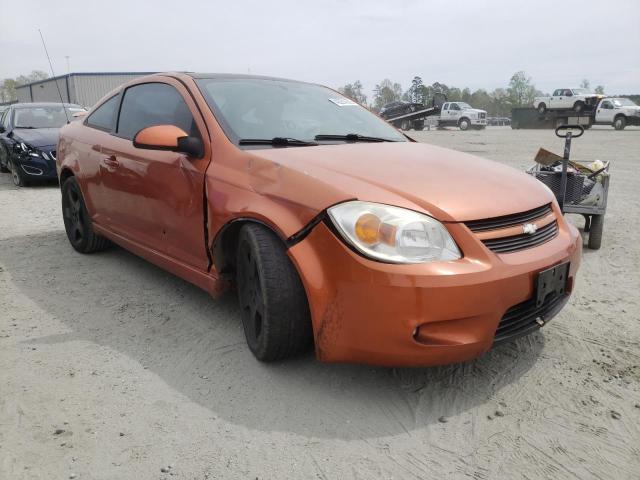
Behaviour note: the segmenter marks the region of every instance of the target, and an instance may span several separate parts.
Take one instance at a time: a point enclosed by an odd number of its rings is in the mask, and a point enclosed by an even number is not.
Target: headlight
[[[358,201],[352,201],[336,205],[328,209],[329,216],[343,238],[365,256],[385,262],[407,264],[461,259],[461,254],[456,244],[444,226],[438,221],[426,215],[402,208],[382,204]]]

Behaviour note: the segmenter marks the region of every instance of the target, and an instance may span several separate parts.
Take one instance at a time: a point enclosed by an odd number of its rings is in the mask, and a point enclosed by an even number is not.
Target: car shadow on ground
[[[544,346],[544,337],[539,332],[492,350],[477,360],[452,366],[429,368],[382,368],[359,365],[319,364],[311,353],[301,358],[269,365],[258,363],[246,347],[235,297],[231,293],[216,301],[201,290],[117,247],[98,254],[81,255],[72,250],[63,231],[0,240],[0,262],[19,291],[67,327],[67,332],[28,341],[37,344],[62,344],[75,341],[88,341],[120,352],[157,374],[168,385],[227,421],[264,431],[287,431],[310,437],[353,439],[402,434],[438,421],[442,417],[452,418],[487,402],[487,413],[492,413],[500,390],[525,374],[534,365]]]

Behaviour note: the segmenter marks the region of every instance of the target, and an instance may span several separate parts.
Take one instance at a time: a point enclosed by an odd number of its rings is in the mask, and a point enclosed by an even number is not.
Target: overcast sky
[[[223,1],[159,0],[145,2],[132,0],[0,0],[0,78],[19,75],[36,69],[49,71],[37,28],[42,28],[57,75],[67,73],[65,56],[69,56],[71,72],[180,70],[264,74],[317,82],[335,87],[360,79],[369,95],[373,86],[385,77],[407,88],[414,75],[420,75],[425,83],[441,82],[459,87],[492,89],[506,86],[513,72],[524,70],[541,91],[577,86],[584,77],[590,79],[592,88],[602,83],[609,94],[640,93],[640,0],[522,1],[318,0],[227,0]]]

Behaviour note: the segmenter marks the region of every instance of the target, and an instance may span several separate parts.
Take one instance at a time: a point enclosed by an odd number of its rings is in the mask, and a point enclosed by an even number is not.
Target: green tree
[[[5,78],[0,83],[0,98],[2,102],[6,102],[15,101],[17,98],[16,87],[20,85],[26,84],[45,79],[49,77],[47,73],[43,71],[35,70],[27,75],[20,75],[15,78]]]
[[[604,87],[603,85],[597,85],[595,89],[595,93],[604,95],[605,94]]]
[[[384,79],[374,87],[374,102],[373,106],[375,110],[379,110],[384,105],[391,102],[398,101],[402,98],[402,88],[400,84],[392,82],[388,79]]]
[[[338,88],[338,91],[349,98],[362,105],[366,107],[367,97],[363,92],[363,87],[362,83],[358,79],[353,83],[347,84],[343,87]]]
[[[580,87],[586,89],[586,90],[590,90],[590,81],[586,78],[582,80],[580,84]]]
[[[510,78],[509,86],[507,90],[509,95],[509,100],[514,107],[529,105],[533,102],[536,92],[535,87],[531,82],[531,78],[527,76],[524,71],[518,71]]]

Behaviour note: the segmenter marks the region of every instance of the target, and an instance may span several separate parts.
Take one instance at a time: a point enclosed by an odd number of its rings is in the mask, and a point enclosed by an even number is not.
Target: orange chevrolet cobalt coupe
[[[390,365],[437,365],[476,358],[497,343],[528,334],[546,323],[565,305],[572,290],[581,255],[581,239],[577,230],[565,221],[551,192],[537,180],[506,166],[466,154],[412,141],[372,113],[332,90],[318,85],[274,78],[234,75],[166,73],[137,79],[108,94],[86,117],[61,129],[56,166],[61,183],[64,225],[71,245],[81,253],[95,252],[114,242],[215,295],[235,284],[248,347],[260,361],[273,361],[300,353],[314,345],[319,360]]]

